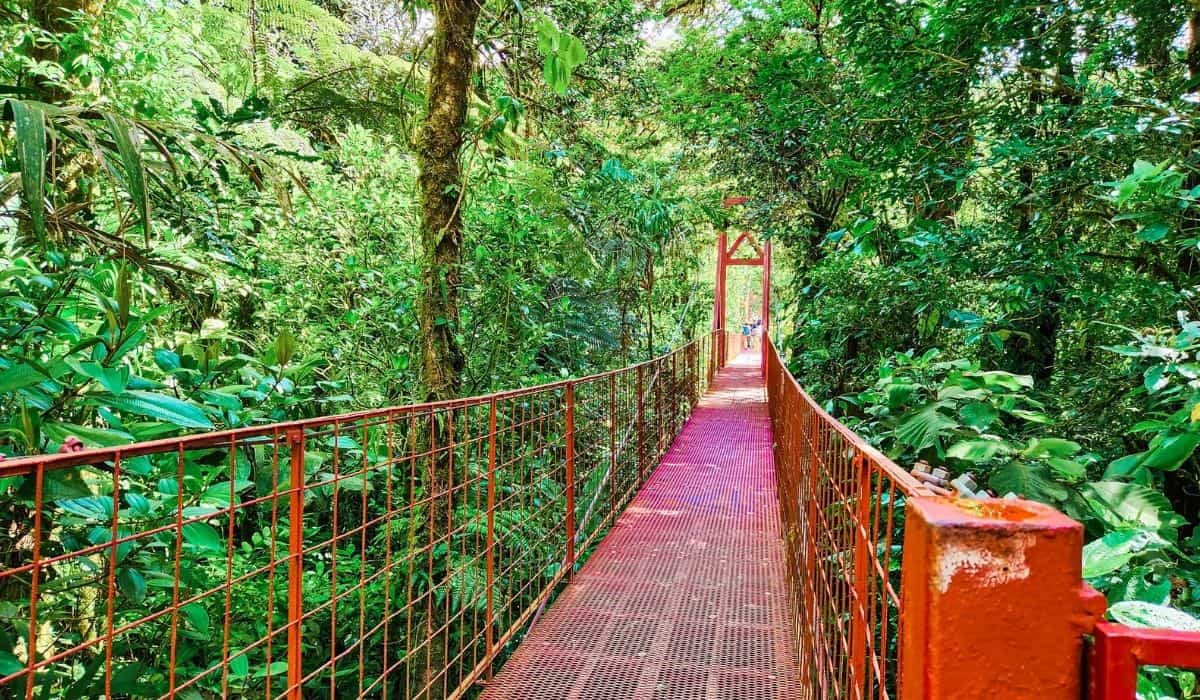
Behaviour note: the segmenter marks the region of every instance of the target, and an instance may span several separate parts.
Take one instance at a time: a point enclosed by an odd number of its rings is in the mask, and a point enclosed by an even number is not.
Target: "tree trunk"
[[[102,0],[41,0],[31,4],[31,19],[43,30],[50,34],[60,37],[74,32],[80,27],[94,26],[103,6]],[[39,100],[58,105],[66,103],[71,97],[71,93],[61,86],[35,77],[33,86]],[[34,42],[29,55],[36,60],[57,63],[60,57],[57,42]],[[93,84],[86,91],[94,94],[97,86]]]
[[[423,291],[419,309],[419,321],[422,333],[424,377],[428,399],[439,400],[456,397],[461,390],[465,359],[456,337],[459,318],[459,294],[463,248],[462,206],[465,193],[461,160],[461,150],[475,53],[474,38],[481,5],[475,0],[438,0],[433,3],[435,22],[427,100],[428,106],[417,148],[422,218],[420,232],[424,258]]]
[[[424,382],[428,400],[443,400],[457,397],[462,390],[465,358],[456,336],[460,320],[459,299],[464,240],[462,210],[465,194],[461,156],[475,54],[475,32],[480,10],[479,0],[436,0],[432,4],[435,18],[426,114],[415,148],[419,167],[418,183],[422,216],[420,231],[423,258],[422,291],[418,312],[422,336]],[[424,489],[429,496],[428,542],[450,541],[454,502],[449,491],[456,470],[451,428],[454,413],[430,414],[431,457],[426,468]],[[435,562],[430,558],[431,590],[440,591],[444,604],[432,604],[437,595],[430,598],[426,631],[428,638],[426,672],[420,683],[429,687],[422,695],[432,699],[447,697],[459,682],[450,666],[447,651],[453,636],[447,575],[449,561]]]

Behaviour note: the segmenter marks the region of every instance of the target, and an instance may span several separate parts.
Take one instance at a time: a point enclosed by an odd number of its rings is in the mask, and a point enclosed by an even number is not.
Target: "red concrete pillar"
[[[921,497],[907,501],[902,582],[901,700],[1081,700],[1085,633],[1090,632],[1104,611],[1104,599],[1081,579],[1082,526],[1049,506],[1026,501],[953,499]]]

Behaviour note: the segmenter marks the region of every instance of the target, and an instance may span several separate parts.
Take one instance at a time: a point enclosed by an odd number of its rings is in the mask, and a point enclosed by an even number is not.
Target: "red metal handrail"
[[[666,451],[717,370],[719,336],[714,332],[651,361],[592,376],[483,396],[180,437],[110,448],[10,460],[0,465],[0,478],[20,479],[17,491],[27,499],[28,527],[5,534],[9,550],[0,577],[0,636],[13,642],[12,651],[0,647],[0,693],[7,697],[458,697],[488,675],[506,648],[618,515]]]
[[[793,614],[793,628],[805,698],[987,698],[1080,698],[1082,635],[1092,635],[1088,674],[1089,700],[1135,700],[1139,667],[1158,666],[1200,670],[1200,633],[1135,628],[1098,621],[1104,600],[1081,579],[1082,526],[1047,506],[1020,500],[942,499],[827,413],[800,387],[768,340],[764,352]],[[901,568],[901,542],[909,546]]]
[[[899,630],[904,621],[899,592],[900,549],[904,503],[909,497],[931,495],[925,486],[832,417],[803,390],[784,365],[776,348],[764,337],[766,379],[775,444],[776,473],[787,556],[787,573],[793,612],[793,629],[802,681],[812,697],[885,698],[896,697],[899,668]]]
[[[1089,700],[1136,700],[1138,669],[1143,666],[1163,666],[1181,669],[1200,670],[1200,633],[1157,629],[1144,629],[1109,623],[1099,623],[1095,629],[1089,659]]]

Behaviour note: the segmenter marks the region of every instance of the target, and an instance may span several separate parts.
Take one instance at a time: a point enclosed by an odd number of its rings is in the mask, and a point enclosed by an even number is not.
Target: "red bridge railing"
[[[802,681],[813,697],[895,698],[900,660],[900,629],[906,623],[899,592],[904,503],[913,496],[932,496],[926,487],[825,412],[798,384],[768,340],[766,350],[766,379],[776,447],[776,476],[785,536],[794,635]]]
[[[718,330],[653,361],[585,378],[462,400],[400,407],[0,463],[20,512],[4,533],[0,591],[0,696],[28,698],[322,697],[439,698],[464,696],[494,665],[644,483],[718,369],[745,341]],[[1087,674],[1093,700],[1133,700],[1139,665],[1200,668],[1200,635],[1098,624],[1104,601],[1081,580],[1082,527],[1051,508],[1030,502],[941,498],[836,421],[801,389],[765,338],[763,347],[799,671],[806,698],[1075,699],[1084,694],[1084,638],[1094,638]]]
[[[491,673],[493,663],[630,500],[676,436],[717,369],[719,334],[699,338],[655,360],[585,378],[469,399],[399,407],[0,463],[0,480],[15,480],[25,517],[3,534],[5,565],[0,572],[0,696],[28,698],[457,697]]]
[[[782,514],[798,663],[805,698],[902,698],[906,700],[958,700],[1003,698],[1019,700],[1136,700],[1138,667],[1153,665],[1200,670],[1200,633],[1135,628],[1100,622],[1106,601],[1082,580],[1083,526],[1046,505],[1020,500],[941,498],[826,413],[796,382],[769,341],[763,351],[775,445],[777,484]]]

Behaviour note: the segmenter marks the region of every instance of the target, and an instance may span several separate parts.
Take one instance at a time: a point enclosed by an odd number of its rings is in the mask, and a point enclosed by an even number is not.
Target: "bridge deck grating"
[[[778,700],[799,695],[795,658],[788,626],[788,600],[776,497],[770,427],[757,353],[745,353],[723,370],[657,469],[590,558],[485,690],[483,700]]]

